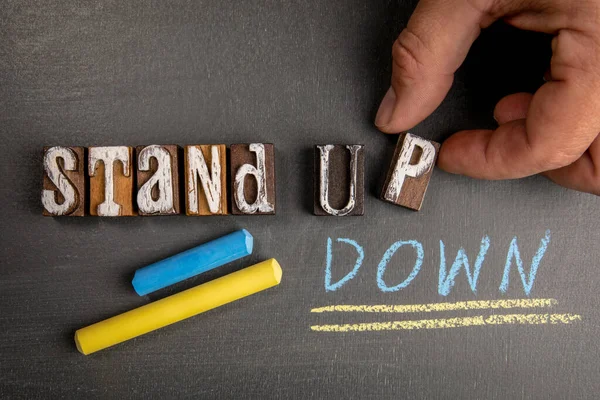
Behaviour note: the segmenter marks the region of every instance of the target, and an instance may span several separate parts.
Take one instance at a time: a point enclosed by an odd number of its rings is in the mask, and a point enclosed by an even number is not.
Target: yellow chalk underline
[[[311,330],[321,332],[354,332],[375,331],[398,330],[429,329],[436,329],[494,325],[521,324],[537,325],[542,324],[568,324],[582,320],[581,315],[573,314],[513,314],[509,315],[478,316],[441,319],[431,319],[368,323],[333,325],[317,325],[311,326]]]
[[[448,311],[463,310],[498,309],[525,308],[535,308],[550,307],[557,304],[556,299],[503,299],[501,300],[465,301],[450,303],[437,303],[406,305],[334,305],[316,308],[311,309],[311,313],[338,312],[354,312],[377,313],[407,313]]]

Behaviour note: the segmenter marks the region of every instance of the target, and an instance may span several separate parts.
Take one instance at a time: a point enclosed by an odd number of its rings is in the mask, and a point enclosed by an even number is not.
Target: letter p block
[[[382,200],[418,211],[420,210],[435,163],[440,146],[439,143],[427,140],[409,133],[400,136],[398,141],[389,172],[382,191],[381,198]]]

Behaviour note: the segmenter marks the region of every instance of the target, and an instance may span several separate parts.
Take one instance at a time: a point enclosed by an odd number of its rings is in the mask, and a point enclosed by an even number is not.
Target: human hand
[[[438,159],[438,166],[448,172],[484,179],[503,179],[518,178],[541,173],[562,186],[600,195],[600,0],[420,0],[407,25],[393,45],[393,62],[392,85],[382,101],[375,122],[380,130],[387,133],[397,133],[411,128],[423,120],[437,108],[451,87],[454,74],[464,60],[470,47],[482,29],[499,19],[519,28],[553,34],[551,63],[547,81],[535,94],[519,93],[506,96],[497,103],[493,114],[500,126],[495,130],[474,130],[457,132],[443,143]]]

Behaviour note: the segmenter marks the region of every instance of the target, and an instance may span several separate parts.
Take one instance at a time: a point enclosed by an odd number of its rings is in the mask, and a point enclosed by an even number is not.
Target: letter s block
[[[409,133],[400,136],[395,151],[389,172],[382,191],[381,198],[382,200],[418,211],[421,207],[435,164],[440,145],[439,143],[427,140]]]
[[[85,192],[84,147],[66,147],[56,146],[54,147],[44,147],[43,154],[43,167],[44,171],[42,195],[43,215],[48,216],[84,216],[86,203]]]
[[[137,171],[137,184],[138,188],[137,197],[137,203],[139,215],[147,216],[154,215],[172,215],[180,213],[179,180],[179,159],[178,155],[179,147],[176,145],[150,145],[136,147]]]
[[[132,164],[133,152],[131,147],[123,146],[110,146],[106,147],[90,147],[88,151],[88,173],[90,177],[90,215],[99,216],[131,216],[136,215],[133,204],[133,192],[134,170]]]
[[[256,215],[275,214],[275,195],[276,191],[275,184],[274,144],[251,143],[253,144],[234,144],[230,146],[230,164],[232,191],[232,214],[241,215]]]

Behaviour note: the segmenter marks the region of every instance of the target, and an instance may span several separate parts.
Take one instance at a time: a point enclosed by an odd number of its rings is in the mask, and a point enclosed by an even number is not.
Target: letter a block
[[[124,146],[111,146],[109,147],[90,147],[88,151],[88,173],[90,177],[90,214],[96,216],[129,216],[136,215],[133,206],[133,180],[134,172],[132,162],[132,148]]]
[[[54,147],[44,147],[43,162],[44,171],[42,197],[43,211],[43,215],[48,216],[84,216],[86,203],[85,194],[85,172],[84,147],[64,147],[56,146]]]
[[[364,145],[316,145],[315,150],[314,181],[314,214],[321,216],[360,216],[364,214]]]
[[[178,154],[179,148],[177,145],[151,145],[136,147],[137,169],[137,184],[138,188],[137,197],[137,203],[139,215],[147,216],[154,215],[172,215],[180,213],[179,176],[179,172],[178,168],[179,160]]]
[[[185,146],[185,190],[186,214],[194,216],[203,215],[224,215],[228,214],[227,205],[226,172],[226,146],[222,144],[220,145],[195,145]]]
[[[409,133],[400,136],[398,141],[390,168],[381,195],[382,200],[418,211],[421,207],[430,178],[434,168],[438,152],[440,147],[439,143],[427,140]]]
[[[243,215],[256,215],[275,214],[275,181],[274,148],[272,144],[254,143],[250,144],[233,144],[230,148],[230,165],[232,188],[232,214]]]

